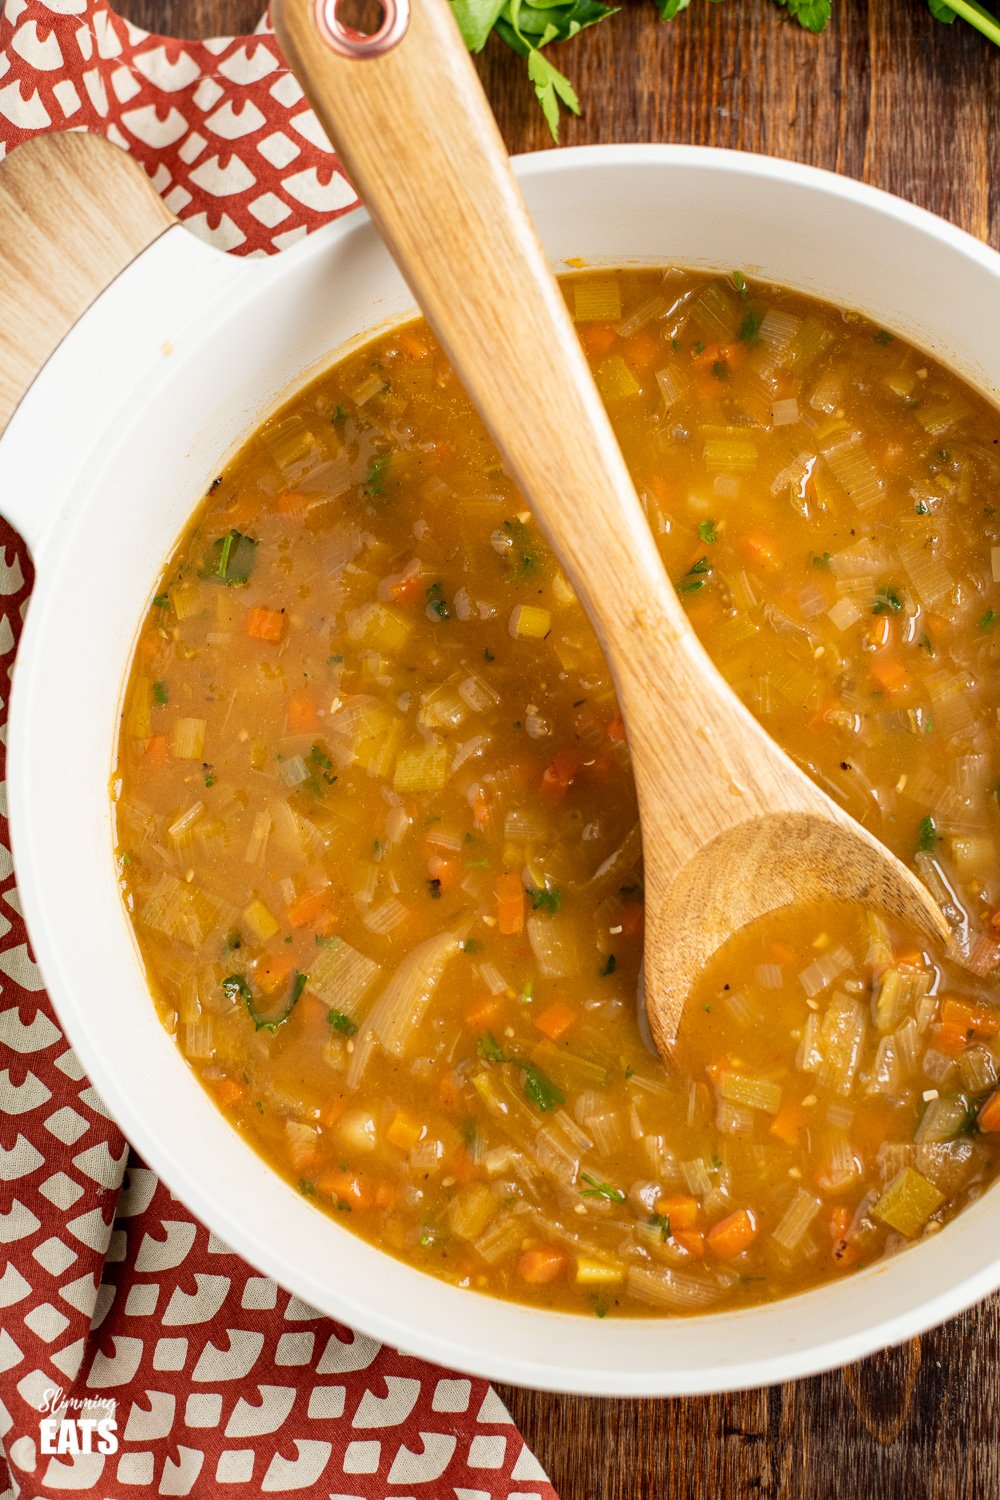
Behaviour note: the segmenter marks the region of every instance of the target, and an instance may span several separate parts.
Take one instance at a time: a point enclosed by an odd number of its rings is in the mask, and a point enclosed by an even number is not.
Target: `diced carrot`
[[[756,532],[750,532],[739,539],[739,550],[751,561],[769,568],[773,568],[779,560],[774,539],[764,534]]]
[[[281,514],[290,515],[301,513],[305,509],[307,502],[307,497],[299,492],[287,491],[280,496],[278,502],[278,509]]]
[[[1000,907],[990,916],[990,925],[996,930],[1000,930]]]
[[[517,1271],[520,1279],[532,1285],[541,1285],[548,1284],[564,1274],[568,1260],[566,1253],[560,1247],[549,1244],[541,1244],[532,1247],[522,1253],[517,1264]]]
[[[644,906],[642,901],[637,900],[628,903],[620,915],[620,922],[623,936],[634,937],[642,933],[644,926]]]
[[[499,1010],[499,1002],[494,996],[486,996],[472,1005],[465,1015],[466,1024],[474,1030],[481,1030],[489,1027],[495,1019]]]
[[[580,768],[580,756],[576,751],[563,749],[557,752],[543,773],[541,780],[541,792],[549,800],[554,802],[562,800],[574,781]]]
[[[789,1146],[798,1145],[802,1128],[805,1122],[807,1113],[799,1101],[790,1101],[782,1105],[770,1123],[770,1133]]]
[[[579,1019],[576,1009],[565,1001],[557,1000],[549,1005],[534,1018],[535,1025],[550,1041],[559,1041]]]
[[[375,1206],[382,1210],[391,1210],[396,1203],[397,1195],[395,1187],[391,1183],[381,1182],[375,1187],[374,1198]]]
[[[396,345],[400,352],[410,359],[415,360],[421,360],[427,357],[431,352],[429,346],[419,332],[415,328],[405,327],[397,332],[395,339]]]
[[[984,1103],[978,1115],[978,1125],[980,1130],[985,1133],[1000,1133],[1000,1090],[995,1090]]]
[[[787,965],[796,961],[796,950],[790,945],[784,942],[776,941],[771,944],[771,952],[774,962],[783,965]]]
[[[696,347],[692,347],[691,358],[693,363],[698,366],[710,366],[720,359],[722,351],[717,343],[702,344],[700,349]]]
[[[439,855],[434,855],[428,861],[428,873],[431,880],[436,882],[438,887],[442,892],[450,890],[459,884],[463,874],[463,867],[457,859],[449,859]]]
[[[909,675],[904,665],[898,658],[890,656],[877,656],[872,659],[869,670],[871,677],[882,690],[888,693],[900,692],[909,682]]]
[[[607,728],[607,738],[616,743],[621,743],[625,741],[626,735],[624,721],[620,713],[616,713],[609,722]]]
[[[290,734],[310,734],[317,728],[317,707],[312,695],[305,693],[298,693],[289,698],[287,717],[288,730]]]
[[[401,1109],[396,1112],[385,1133],[387,1140],[399,1149],[405,1152],[411,1151],[423,1135],[425,1127],[411,1115]]]
[[[512,935],[520,933],[524,926],[524,888],[520,877],[515,874],[505,874],[498,878],[496,888],[498,911],[498,929],[501,935]]]
[[[328,1017],[329,1005],[320,1000],[316,995],[305,992],[296,1007],[295,1018],[300,1030],[321,1041],[327,1040],[330,1034]]]
[[[328,1194],[338,1201],[360,1209],[365,1209],[371,1206],[374,1198],[373,1188],[358,1174],[349,1170],[338,1168],[324,1172],[319,1178],[317,1184],[321,1192]]]
[[[680,1231],[672,1233],[671,1238],[690,1255],[695,1258],[703,1258],[706,1250],[705,1235],[699,1231]]]
[[[390,592],[397,603],[408,604],[426,600],[426,586],[423,576],[418,572],[404,577],[391,586]]]
[[[637,375],[649,371],[663,353],[663,345],[659,339],[647,330],[641,330],[625,340],[622,352],[627,364]]]
[[[843,1238],[850,1226],[851,1214],[846,1205],[841,1204],[834,1207],[830,1219],[830,1226],[831,1238],[835,1241]]]
[[[272,994],[287,983],[291,975],[293,966],[292,960],[283,956],[270,956],[259,961],[255,969],[255,977],[258,985],[266,994]]]
[[[595,322],[587,325],[580,330],[580,338],[589,354],[593,356],[600,356],[609,352],[617,337],[615,326],[609,323],[599,323]]]
[[[448,1171],[460,1185],[466,1185],[476,1176],[476,1165],[466,1148],[462,1145],[448,1160]]]
[[[229,1078],[223,1078],[215,1081],[211,1086],[213,1095],[218,1103],[223,1107],[231,1106],[243,1098],[245,1091],[244,1086],[236,1080]]]
[[[347,1102],[343,1097],[334,1095],[322,1107],[320,1113],[320,1121],[323,1126],[329,1128],[336,1124],[346,1110]]]
[[[1000,1014],[987,1006],[948,997],[942,1004],[941,1019],[936,1031],[935,1042],[936,1048],[949,1056],[957,1056],[974,1040],[993,1038],[1000,1029]]]
[[[707,1238],[708,1247],[720,1258],[731,1259],[744,1252],[754,1240],[757,1232],[756,1218],[749,1209],[740,1209],[720,1221],[709,1230]]]
[[[887,614],[874,616],[865,633],[865,643],[868,648],[874,650],[880,650],[889,646],[892,641],[893,633],[891,617]]]
[[[460,1090],[453,1073],[449,1071],[442,1075],[437,1088],[437,1099],[442,1108],[448,1111],[455,1110],[460,1098]]]
[[[285,618],[284,613],[261,607],[248,609],[245,622],[245,631],[248,637],[265,642],[278,643],[283,639],[285,628]]]
[[[286,913],[289,924],[296,929],[312,924],[327,911],[329,900],[329,887],[321,887],[303,893],[287,906]]]
[[[669,1220],[671,1234],[675,1237],[677,1231],[689,1231],[695,1228],[699,1215],[699,1201],[693,1196],[680,1194],[664,1195],[657,1200],[657,1212]]]
[[[168,756],[168,744],[166,736],[158,735],[150,738],[146,741],[144,751],[144,758],[150,765],[158,765],[166,763]]]

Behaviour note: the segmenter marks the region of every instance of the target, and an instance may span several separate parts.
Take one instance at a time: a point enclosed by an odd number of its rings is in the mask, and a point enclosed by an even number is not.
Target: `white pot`
[[[814,1291],[754,1309],[677,1319],[598,1319],[539,1311],[452,1288],[383,1254],[320,1212],[274,1174],[217,1112],[157,1019],[116,883],[108,786],[123,683],[135,636],[164,559],[217,471],[269,409],[357,339],[411,309],[411,299],[366,217],[358,212],[269,261],[226,259],[174,226],[105,291],[56,351],[23,399],[0,444],[1,506],[33,547],[38,577],[18,658],[10,721],[9,802],[18,883],[36,954],[64,1027],[85,1068],[135,1147],[193,1212],[254,1265],[323,1311],[379,1339],[455,1368],[525,1385],[605,1395],[704,1393],[809,1375],[909,1337],[957,1313],[1000,1285],[1000,1198],[991,1191],[935,1237],[902,1255]],[[740,270],[857,309],[937,355],[991,397],[1000,383],[1000,257],[937,218],[847,179],[752,155],[692,148],[629,146],[543,153],[519,160],[516,168],[550,258]]]

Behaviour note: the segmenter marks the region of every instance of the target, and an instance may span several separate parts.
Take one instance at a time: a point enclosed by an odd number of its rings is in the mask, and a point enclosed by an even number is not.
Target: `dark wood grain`
[[[677,141],[767,152],[850,174],[910,198],[1000,247],[1000,178],[990,181],[1000,107],[1000,53],[967,27],[936,24],[920,0],[834,0],[835,20],[820,38],[799,31],[769,0],[697,1],[674,23],[659,24],[648,0],[625,0],[623,13],[559,49],[559,60],[585,102],[583,116],[562,126],[565,144],[636,140]],[[994,1299],[922,1339],[839,1372],[782,1387],[715,1398],[668,1401],[558,1398],[509,1388],[502,1393],[564,1500],[878,1500],[996,1500],[1000,1495],[1000,1439],[995,1416],[1000,1395],[1000,1299]],[[551,145],[519,60],[494,41],[481,58],[481,70],[510,150],[534,150]],[[139,25],[176,35],[209,35],[252,29],[259,16],[259,0],[127,0],[126,13]]]

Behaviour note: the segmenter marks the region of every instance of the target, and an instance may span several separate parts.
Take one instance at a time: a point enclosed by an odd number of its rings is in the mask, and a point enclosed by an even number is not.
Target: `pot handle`
[[[134,259],[176,221],[158,195],[141,167],[118,147],[98,136],[80,133],[54,133],[37,137],[14,150],[0,166],[0,435],[45,362],[91,304]]]

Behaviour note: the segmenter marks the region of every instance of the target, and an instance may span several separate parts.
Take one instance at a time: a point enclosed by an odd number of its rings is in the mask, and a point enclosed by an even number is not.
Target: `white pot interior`
[[[384,1256],[309,1205],[261,1162],[212,1106],[155,1017],[115,881],[108,786],[120,692],[136,628],[165,557],[223,460],[277,401],[360,334],[409,309],[412,301],[367,221],[359,215],[335,225],[279,259],[208,268],[210,251],[180,251],[183,231],[171,231],[153,252],[157,277],[177,276],[184,303],[207,299],[195,318],[176,316],[170,357],[162,357],[163,317],[141,314],[124,367],[117,332],[139,265],[98,303],[36,384],[0,449],[0,494],[15,497],[46,442],[45,420],[86,380],[114,392],[86,460],[52,463],[45,506],[60,519],[39,551],[37,584],[17,669],[10,756],[11,812],[19,882],[36,952],[66,1028],[82,1062],[133,1142],[191,1209],[256,1265],[328,1313],[412,1352],[514,1382],[598,1393],[690,1393],[775,1381],[843,1362],[941,1320],[1000,1283],[1000,1198],[990,1192],[934,1240],[843,1282],[766,1307],[693,1319],[598,1321],[530,1310],[454,1289]],[[862,310],[946,360],[991,396],[1000,386],[1000,349],[993,334],[1000,295],[1000,257],[918,211],[842,180],[759,158],[678,148],[601,148],[535,157],[521,163],[521,179],[551,258],[735,268]]]

